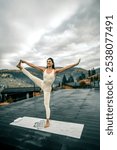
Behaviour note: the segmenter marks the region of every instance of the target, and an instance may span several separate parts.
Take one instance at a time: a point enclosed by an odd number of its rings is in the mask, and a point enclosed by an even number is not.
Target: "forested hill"
[[[25,78],[26,76],[19,70],[11,70],[3,69],[1,70],[0,71],[0,76],[5,76],[3,77],[7,76],[5,77],[9,76],[8,77],[12,76],[14,78]],[[72,75],[70,74],[83,72],[86,73],[87,71],[87,70],[80,68],[72,68],[70,69],[58,74],[58,76],[63,76],[65,74]],[[37,70],[33,68],[26,68],[29,72],[38,77],[42,78],[42,72]],[[61,68],[60,66],[59,68]]]
[[[23,85],[30,84],[34,84],[27,76],[22,73],[22,71],[18,70],[10,70],[2,69],[4,70],[0,70],[0,84],[3,85],[3,84],[6,85],[12,84],[14,86],[16,85],[14,84],[18,85],[16,84],[21,83]],[[56,79],[54,83],[57,84],[61,82],[62,82],[62,81],[64,74],[67,80],[68,80],[70,76],[72,76],[75,82],[79,79],[88,77],[88,73],[89,71],[82,68],[79,68],[76,67],[69,69],[63,72],[56,75]],[[26,68],[29,72],[38,77],[42,79],[43,77],[43,76],[42,72],[39,71],[33,68]],[[99,74],[100,70],[100,68],[96,69],[95,68],[95,72]],[[16,81],[17,83],[15,83]]]

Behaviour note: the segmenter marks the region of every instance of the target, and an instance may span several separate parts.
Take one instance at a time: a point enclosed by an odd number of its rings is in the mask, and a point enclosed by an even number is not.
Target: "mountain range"
[[[9,78],[13,80],[12,81],[20,80],[26,82],[24,83],[34,84],[30,79],[19,70],[10,70],[4,69],[0,70],[0,80],[1,80],[0,84],[6,84],[1,81],[5,78],[4,82],[8,80]],[[69,69],[63,72],[56,75],[55,85],[56,84],[61,83],[64,75],[66,76],[66,80],[67,79],[71,76],[73,77],[74,81],[77,81],[79,77],[83,74],[85,74],[86,78],[88,75],[88,70],[81,68],[74,67],[74,68]],[[42,79],[43,79],[43,75],[42,72],[39,71],[33,68],[27,67],[26,69],[31,73],[36,76]],[[98,68],[96,69],[95,70],[98,75],[100,72],[100,68]],[[57,67],[60,68],[62,67]]]

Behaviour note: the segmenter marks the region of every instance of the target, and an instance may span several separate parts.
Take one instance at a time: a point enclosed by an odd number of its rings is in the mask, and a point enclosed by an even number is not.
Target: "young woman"
[[[65,67],[59,69],[55,69],[54,62],[55,61],[51,58],[48,58],[47,61],[47,66],[46,68],[44,67],[37,66],[33,64],[23,60],[20,60],[20,61],[17,66],[23,73],[27,76],[38,86],[43,90],[44,94],[44,104],[46,112],[46,122],[44,127],[46,128],[50,126],[50,120],[49,122],[50,116],[50,95],[52,87],[52,85],[55,79],[55,75],[58,73],[60,73],[66,70],[78,65],[80,62],[80,58],[79,61],[77,63],[69,65]],[[39,79],[40,78],[36,77],[29,72],[24,68],[22,67],[22,63],[24,63],[28,65],[29,66],[41,71],[42,73],[43,71],[43,80]]]

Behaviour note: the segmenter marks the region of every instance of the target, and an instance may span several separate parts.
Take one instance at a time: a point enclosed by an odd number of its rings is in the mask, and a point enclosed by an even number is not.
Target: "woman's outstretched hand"
[[[76,64],[77,65],[80,63],[81,59],[80,58]]]
[[[22,62],[20,63],[25,63],[27,62],[23,60],[19,60]]]

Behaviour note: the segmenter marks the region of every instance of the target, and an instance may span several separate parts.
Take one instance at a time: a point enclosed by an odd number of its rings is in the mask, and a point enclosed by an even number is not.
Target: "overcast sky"
[[[46,58],[50,57],[54,58],[55,62],[55,66],[65,66],[77,62],[79,58],[81,58],[81,62],[79,66],[85,69],[91,69],[100,66],[100,5],[99,0],[0,0],[0,68],[5,69],[16,69],[16,65],[20,59],[26,60],[40,66],[46,66]]]

